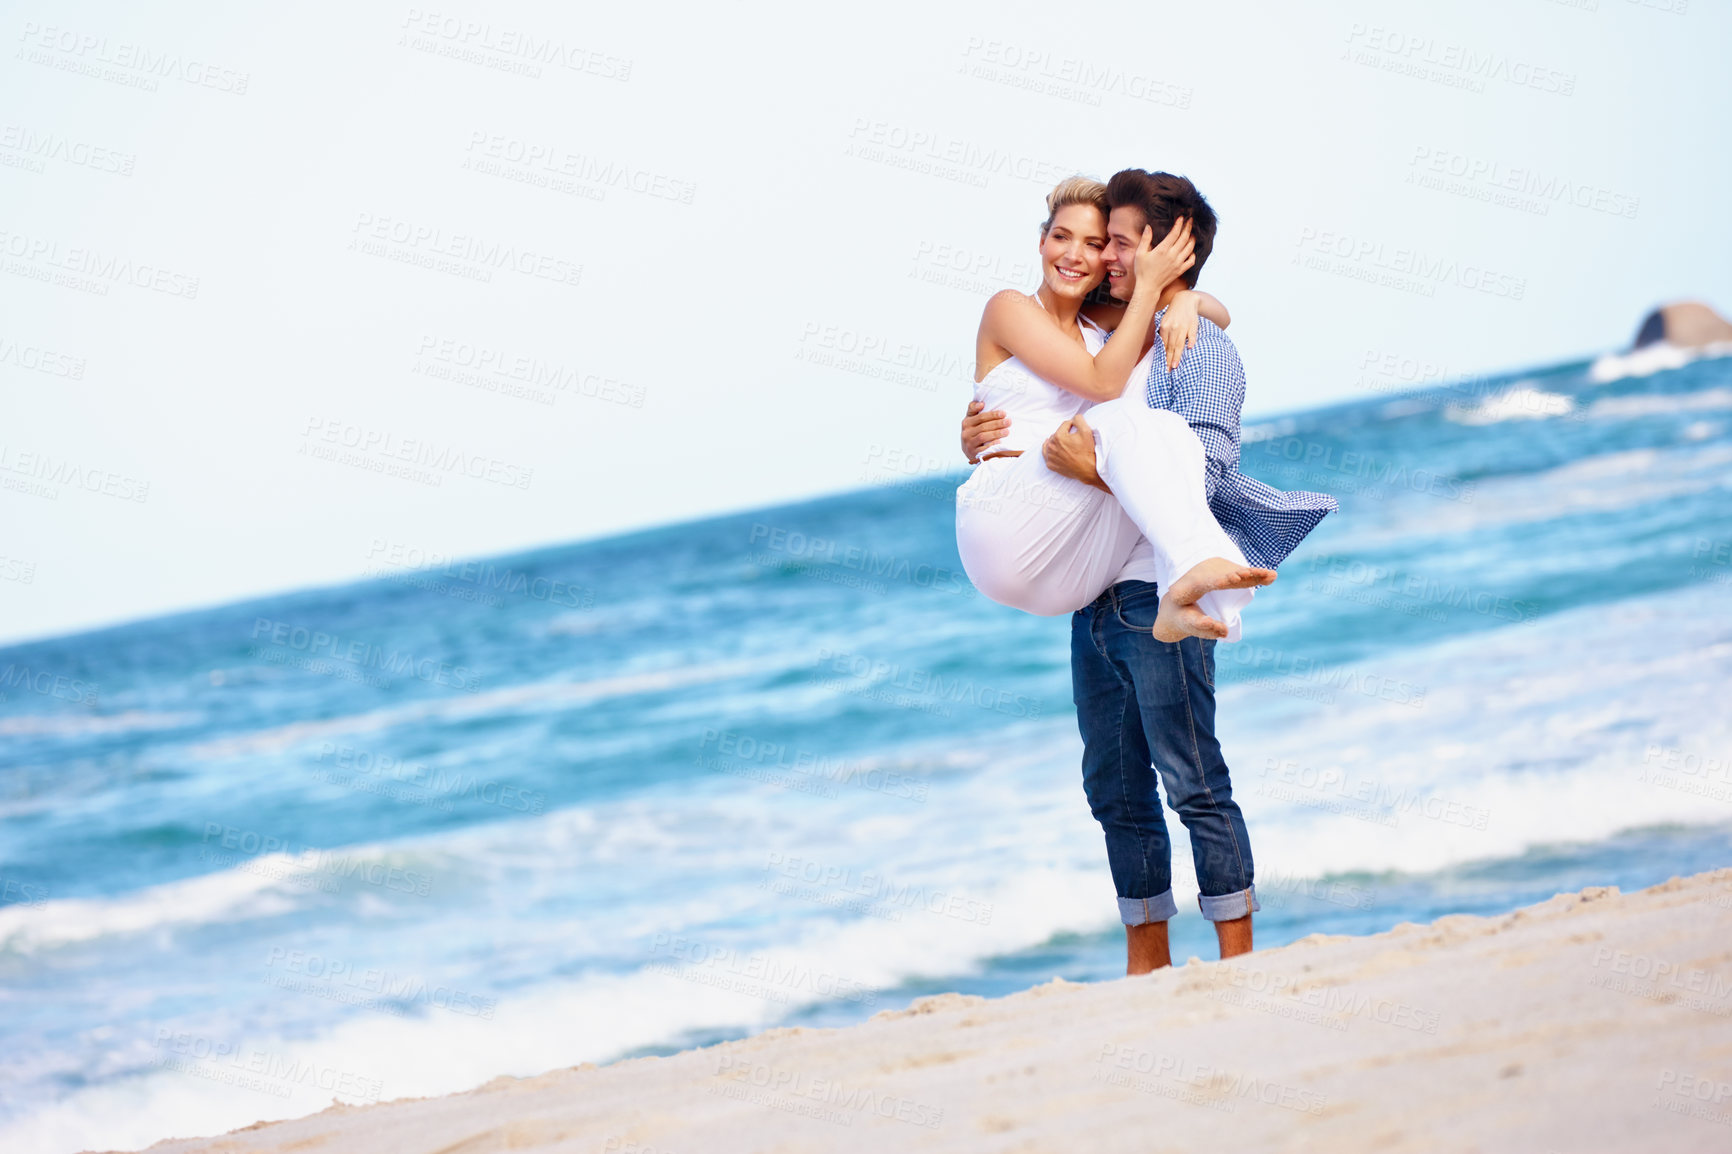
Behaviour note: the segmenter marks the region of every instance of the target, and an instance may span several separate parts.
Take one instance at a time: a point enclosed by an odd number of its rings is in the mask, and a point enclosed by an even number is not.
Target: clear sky
[[[1702,0],[1511,0],[1101,4],[873,3],[841,15],[810,4],[126,4],[0,3],[9,48],[0,82],[0,643],[360,576],[390,554],[487,555],[858,487],[895,459],[951,466],[982,299],[1002,287],[1031,288],[1043,194],[1060,176],[1138,166],[1190,174],[1218,210],[1222,227],[1202,284],[1227,302],[1250,379],[1248,416],[1367,394],[1365,387],[1524,367],[1624,345],[1654,302],[1697,297],[1732,312],[1727,6]]]

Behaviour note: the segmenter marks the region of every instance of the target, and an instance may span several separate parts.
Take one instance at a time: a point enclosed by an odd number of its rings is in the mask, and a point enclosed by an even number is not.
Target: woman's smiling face
[[[1095,288],[1105,276],[1105,251],[1108,243],[1106,221],[1099,210],[1092,205],[1074,204],[1059,209],[1042,239],[1040,249],[1043,282],[1050,291],[1059,297],[1082,298]]]

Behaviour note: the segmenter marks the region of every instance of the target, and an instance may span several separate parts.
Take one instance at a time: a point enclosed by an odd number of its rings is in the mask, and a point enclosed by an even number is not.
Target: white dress
[[[1163,591],[1195,564],[1215,555],[1244,564],[1244,552],[1221,528],[1208,505],[1204,487],[1205,453],[1193,429],[1174,412],[1151,409],[1132,397],[1092,404],[1042,379],[1014,356],[996,366],[975,387],[975,399],[1006,413],[1012,423],[1008,435],[987,451],[1022,450],[1022,456],[985,459],[957,493],[957,540],[963,566],[974,585],[994,601],[1038,615],[1064,615],[1086,606],[1114,582],[1141,536],[1153,548],[1156,582]],[[1112,494],[1047,470],[1040,450],[1044,440],[1079,411],[1094,430],[1097,468]],[[1240,610],[1252,600],[1252,589],[1209,593],[1199,603],[1204,612],[1229,626],[1228,641],[1241,637]],[[1106,340],[1103,331],[1083,319],[1084,342],[1092,356]]]

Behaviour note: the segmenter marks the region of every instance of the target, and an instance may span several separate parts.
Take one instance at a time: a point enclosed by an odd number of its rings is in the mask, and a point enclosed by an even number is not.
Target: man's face
[[[1129,301],[1134,291],[1136,280],[1134,259],[1146,222],[1145,214],[1133,205],[1112,208],[1107,225],[1108,244],[1103,254],[1111,296],[1116,300]]]

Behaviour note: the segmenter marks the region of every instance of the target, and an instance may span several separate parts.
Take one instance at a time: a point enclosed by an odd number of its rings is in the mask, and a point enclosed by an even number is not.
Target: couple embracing
[[[1171,888],[1171,851],[1156,778],[1190,834],[1202,913],[1215,925],[1222,958],[1250,951],[1256,901],[1251,846],[1214,730],[1214,644],[1237,641],[1255,588],[1275,581],[1275,567],[1337,504],[1327,495],[1275,490],[1239,472],[1240,418],[1246,384],[1222,304],[1194,287],[1214,244],[1216,215],[1188,178],[1130,169],[1103,184],[1077,176],[1052,191],[1040,235],[1041,284],[1033,295],[1002,291],[988,301],[977,337],[975,398],[963,423],[963,453],[978,467],[957,493],[957,538],[963,566],[980,592],[1005,605],[1042,615],[1072,614],[1072,668],[1088,802],[1102,828],[1127,940],[1127,974],[1170,965],[1167,922],[1177,911]]]

